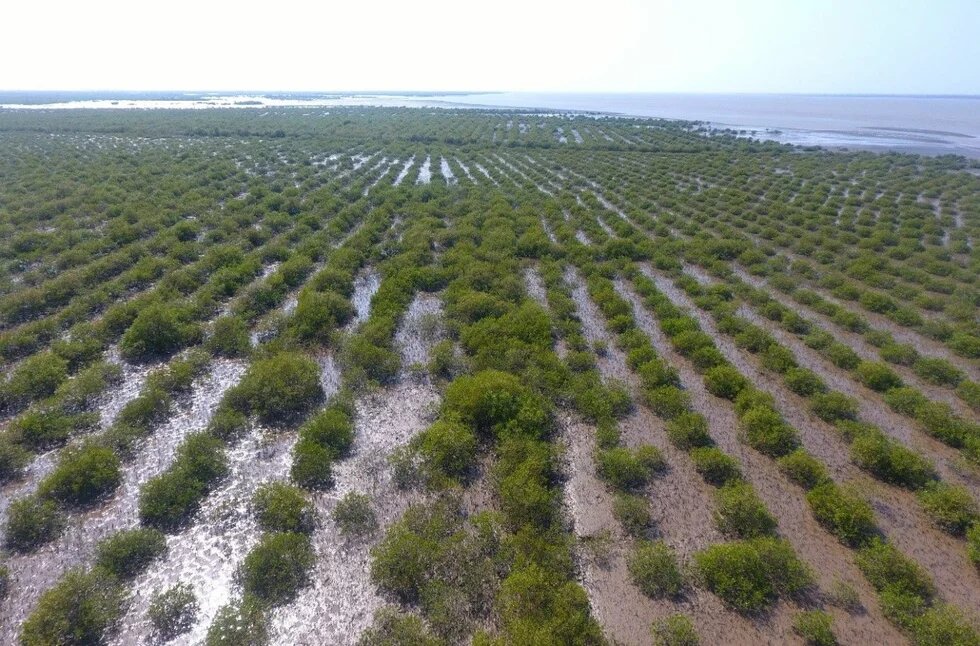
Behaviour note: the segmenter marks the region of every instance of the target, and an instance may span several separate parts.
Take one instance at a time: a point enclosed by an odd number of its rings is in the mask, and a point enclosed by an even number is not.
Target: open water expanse
[[[171,108],[204,109],[208,108],[331,107],[362,105],[461,108],[507,108],[667,118],[707,122],[716,127],[743,131],[745,135],[799,145],[930,154],[958,154],[980,159],[980,96],[794,95],[766,94],[687,94],[513,93],[509,92],[460,94],[292,93],[27,93],[0,93],[0,109],[54,109],[99,108],[134,109]]]

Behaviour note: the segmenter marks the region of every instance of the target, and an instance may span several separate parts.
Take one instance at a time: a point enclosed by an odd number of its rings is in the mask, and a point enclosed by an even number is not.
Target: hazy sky
[[[576,1],[494,0],[486,3],[461,0],[348,0],[324,1],[170,0],[162,3],[125,0],[6,0],[0,15],[0,89],[105,89],[453,90],[908,93],[980,94],[980,0],[628,0]]]

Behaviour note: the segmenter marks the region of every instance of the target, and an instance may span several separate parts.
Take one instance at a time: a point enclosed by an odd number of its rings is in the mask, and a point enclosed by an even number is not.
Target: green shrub
[[[0,601],[3,601],[9,593],[10,589],[10,575],[9,568],[4,564],[0,562]]]
[[[909,595],[926,602],[932,599],[935,593],[935,589],[928,575],[917,563],[900,553],[894,546],[879,539],[874,539],[857,553],[856,563],[873,587],[880,592],[886,590],[903,595]]]
[[[107,632],[122,615],[124,591],[112,577],[98,568],[87,572],[75,569],[66,573],[59,582],[42,594],[33,612],[23,624],[21,632],[21,643],[25,646],[46,646],[52,644],[101,644],[107,642]]]
[[[855,370],[859,379],[864,385],[873,390],[880,392],[885,392],[891,389],[903,386],[901,378],[884,363],[872,361],[861,361],[858,365]]]
[[[634,584],[646,595],[653,598],[673,597],[679,594],[683,585],[683,580],[674,552],[662,541],[643,541],[638,543],[628,558],[627,563],[630,574]]]
[[[318,366],[314,361],[298,353],[283,352],[276,355],[253,362],[234,393],[234,401],[243,403],[238,407],[253,412],[264,423],[275,425],[292,422],[304,415],[324,398]]]
[[[664,419],[674,419],[690,409],[690,399],[687,392],[675,386],[663,386],[646,391],[646,401],[655,414]]]
[[[855,464],[873,474],[883,481],[913,489],[919,489],[937,478],[937,473],[929,461],[887,436],[877,429],[870,429],[856,435],[851,446],[851,456]]]
[[[338,526],[343,536],[362,536],[371,534],[377,529],[378,524],[371,499],[368,495],[355,492],[350,492],[338,501],[331,515],[332,519]]]
[[[432,636],[421,619],[414,614],[400,611],[393,607],[384,607],[376,612],[372,626],[365,630],[357,642],[358,646],[443,646],[444,642]]]
[[[779,467],[791,480],[805,489],[809,490],[828,481],[829,477],[824,464],[800,447],[796,450],[778,459]]]
[[[142,310],[132,323],[123,336],[120,343],[120,349],[124,357],[131,360],[148,360],[160,357],[170,356],[181,348],[199,338],[201,330],[198,326],[188,323],[185,315],[174,307],[162,304],[153,304]]]
[[[769,408],[774,410],[775,404],[774,398],[769,394],[750,386],[742,391],[736,399],[734,403],[736,414],[740,417],[750,410],[757,408]]]
[[[810,397],[817,394],[827,392],[827,386],[823,381],[816,373],[809,369],[800,367],[795,367],[788,370],[784,376],[784,380],[788,388],[793,392],[804,397]]]
[[[544,643],[561,644],[577,643],[586,644],[597,644],[602,642],[601,628],[590,616],[588,599],[582,587],[560,574],[551,572],[534,563],[511,571],[501,584],[499,599],[501,618],[505,628],[505,643],[536,644]]]
[[[966,537],[968,548],[968,554],[970,559],[974,565],[980,568],[980,522],[976,522],[966,531]]]
[[[549,426],[550,414],[543,401],[532,393],[515,375],[490,370],[455,379],[446,390],[443,406],[446,413],[455,413],[462,422],[475,428],[477,432],[487,435],[500,433],[506,430],[525,433],[535,437],[543,434]]]
[[[247,416],[243,413],[222,402],[213,413],[207,427],[207,433],[223,441],[228,442],[240,437],[248,430],[249,424]]]
[[[860,364],[861,360],[859,356],[848,346],[839,342],[833,342],[826,350],[826,354],[833,364],[839,368],[847,370],[854,370]]]
[[[726,360],[723,354],[715,347],[706,347],[700,348],[692,353],[689,358],[692,364],[697,371],[702,373],[716,366],[724,364]]]
[[[963,380],[956,389],[956,394],[967,403],[976,411],[980,412],[980,383],[968,380]]]
[[[275,606],[284,604],[291,600],[309,581],[309,572],[315,562],[315,556],[309,539],[306,535],[297,533],[271,533],[263,536],[260,542],[245,558],[240,568],[239,575],[245,594],[256,598],[269,605]]]
[[[360,385],[375,384],[388,384],[395,380],[401,367],[401,359],[398,353],[387,347],[373,342],[364,335],[356,335],[348,338],[344,345],[341,359],[348,379]]]
[[[707,419],[699,413],[693,412],[686,412],[667,422],[666,431],[671,442],[678,448],[686,451],[694,448],[710,446],[713,442],[709,433]]]
[[[935,644],[947,644],[959,646],[967,646],[980,643],[980,637],[970,618],[964,615],[959,609],[945,603],[937,603],[923,612],[911,622],[911,632],[916,646],[927,646]]]
[[[909,387],[893,388],[884,394],[884,400],[887,405],[897,412],[904,415],[911,416],[917,416],[918,410],[928,403],[928,399],[920,392],[917,389]]]
[[[206,346],[209,351],[219,356],[228,357],[242,357],[248,355],[251,350],[251,344],[247,326],[240,318],[233,316],[222,316],[215,320],[210,337],[206,340]]]
[[[742,475],[738,460],[724,453],[720,448],[713,447],[701,447],[691,450],[690,455],[696,469],[706,482],[715,486],[722,486],[729,482],[742,479]]]
[[[326,292],[304,291],[299,298],[296,308],[289,321],[289,332],[299,340],[308,343],[325,344],[329,343],[332,333],[344,325],[353,318],[355,312],[353,307],[347,299],[333,292]]]
[[[621,493],[616,495],[613,504],[613,515],[622,526],[627,534],[636,538],[644,538],[651,530],[653,523],[648,501],[643,496]]]
[[[649,389],[655,389],[664,386],[679,386],[680,382],[679,374],[675,368],[658,357],[641,365],[637,368],[637,372],[644,386]]]
[[[64,527],[65,520],[53,501],[43,499],[37,496],[29,496],[10,503],[7,513],[7,520],[4,530],[4,542],[8,548],[21,552],[27,552],[53,540],[59,535]]]
[[[354,441],[355,431],[353,420],[348,412],[341,405],[332,405],[319,412],[307,421],[300,430],[300,437],[313,441],[329,450],[336,459],[346,455]]]
[[[812,585],[812,575],[806,566],[798,559],[789,543],[783,540],[770,538],[761,538],[715,544],[694,555],[695,569],[707,587],[737,611],[749,613],[763,610],[782,595],[796,595]]]
[[[285,532],[308,533],[313,531],[315,520],[315,510],[303,491],[293,486],[280,482],[272,482],[261,485],[252,497],[252,507],[259,526],[265,532]]]
[[[9,428],[10,434],[18,439],[20,444],[35,451],[40,451],[62,445],[66,442],[74,429],[73,419],[57,410],[30,409],[11,421]]]
[[[747,410],[740,418],[741,426],[747,443],[755,449],[772,457],[778,457],[788,454],[797,448],[799,441],[796,430],[784,421],[781,415],[772,408],[764,407],[757,407]]]
[[[857,418],[858,406],[856,401],[839,392],[834,391],[815,395],[811,400],[811,410],[822,420],[829,423],[833,423],[839,420],[853,420]]]
[[[69,505],[88,505],[102,498],[116,489],[121,481],[120,459],[112,450],[92,443],[86,443],[79,447],[67,450],[63,453],[58,465],[40,484],[39,493],[43,496],[50,497]]]
[[[772,344],[760,356],[760,362],[765,369],[775,372],[779,374],[784,374],[798,365],[795,356],[791,350],[780,345]]]
[[[724,399],[733,400],[749,383],[747,379],[733,366],[729,365],[720,365],[708,370],[704,376],[704,383],[709,392]]]
[[[335,456],[332,450],[327,448],[313,440],[301,437],[294,448],[290,475],[293,481],[303,488],[311,490],[325,490],[333,485],[332,466]]]
[[[68,362],[55,354],[47,350],[25,359],[12,373],[6,383],[0,382],[0,405],[19,410],[28,403],[52,395],[68,376]]]
[[[604,450],[598,453],[597,458],[600,475],[615,488],[626,491],[636,489],[644,486],[648,483],[655,473],[663,469],[665,464],[662,456],[656,448],[651,446],[644,446],[634,450],[621,447]]]
[[[191,629],[195,622],[199,608],[198,602],[191,586],[184,583],[179,583],[164,591],[154,594],[150,602],[147,614],[156,635],[163,641],[170,641]]]
[[[918,497],[926,513],[939,528],[953,535],[963,535],[970,526],[980,521],[980,511],[968,490],[962,486],[952,485],[942,482],[935,482],[918,492]]]
[[[690,618],[682,614],[673,614],[656,621],[652,627],[653,646],[699,646],[699,638],[695,627]]]
[[[925,357],[921,357],[915,361],[912,367],[913,371],[919,376],[930,383],[943,386],[955,387],[964,379],[964,375],[961,371],[944,359],[940,358]]]
[[[810,490],[807,494],[807,500],[817,520],[844,543],[853,546],[863,545],[876,533],[876,529],[873,510],[867,502],[851,491],[840,487],[833,483],[825,483]]]
[[[716,491],[715,523],[722,534],[734,538],[753,538],[775,534],[777,521],[769,512],[765,505],[759,498],[751,484],[741,481],[734,481],[726,484]]]
[[[9,435],[0,435],[0,485],[19,477],[31,459],[30,453],[17,443],[12,441]]]
[[[120,580],[130,580],[145,570],[152,561],[164,554],[167,548],[166,537],[157,530],[145,528],[137,528],[128,530],[123,530],[101,541],[96,547],[96,564]]]
[[[838,643],[832,631],[833,621],[832,616],[824,611],[814,610],[801,612],[794,617],[793,629],[804,641],[808,646],[834,646]]]
[[[907,344],[900,344],[892,342],[881,345],[879,353],[882,359],[890,363],[906,366],[912,366],[918,358],[919,355],[914,346]]]
[[[265,646],[269,639],[266,613],[258,599],[252,597],[248,597],[238,602],[233,602],[219,609],[208,631],[205,641],[205,646]]]
[[[476,461],[477,439],[471,428],[452,418],[443,418],[436,422],[420,434],[413,443],[418,452],[423,466],[430,478],[461,478],[471,471]]]

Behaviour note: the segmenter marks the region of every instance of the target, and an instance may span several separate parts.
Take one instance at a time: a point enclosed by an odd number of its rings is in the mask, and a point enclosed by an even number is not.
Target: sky
[[[170,0],[161,3],[124,0],[4,0],[0,38],[0,90],[188,90],[401,91],[714,92],[980,94],[980,0],[643,0],[559,1],[363,0],[326,2],[226,0]]]

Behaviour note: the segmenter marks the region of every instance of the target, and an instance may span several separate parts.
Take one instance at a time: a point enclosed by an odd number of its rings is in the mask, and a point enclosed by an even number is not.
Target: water
[[[189,109],[226,108],[323,108],[353,106],[448,108],[510,108],[548,111],[558,113],[581,112],[603,115],[667,118],[707,122],[717,128],[745,131],[744,135],[801,145],[926,154],[958,154],[980,159],[980,96],[934,96],[626,93],[532,93],[414,94],[328,93],[312,94],[255,93],[234,95],[210,94],[134,94],[104,95],[59,93],[58,94],[0,93],[0,109],[72,109],[77,108],[132,109],[174,108]],[[596,132],[610,142],[623,143],[596,127]]]

